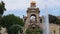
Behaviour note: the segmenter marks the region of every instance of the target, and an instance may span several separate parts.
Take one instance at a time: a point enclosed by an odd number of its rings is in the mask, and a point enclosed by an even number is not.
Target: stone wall
[[[1,29],[0,33],[3,34],[8,34],[6,30],[6,28],[1,27]]]
[[[60,25],[58,25],[51,23],[50,26],[50,33],[52,34],[56,33],[54,34],[60,34],[59,31],[60,33]]]

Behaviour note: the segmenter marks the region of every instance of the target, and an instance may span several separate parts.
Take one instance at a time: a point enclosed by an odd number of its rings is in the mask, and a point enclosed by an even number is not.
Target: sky
[[[20,17],[23,17],[24,14],[26,16],[27,15],[26,11],[29,6],[30,8],[30,2],[33,0],[0,0],[0,1],[4,1],[6,10],[3,15],[13,14]],[[37,7],[39,7],[40,12],[40,16],[45,15],[45,14],[47,8],[48,13],[56,16],[60,16],[60,0],[35,0],[36,2]],[[47,6],[48,7],[45,6],[46,4]]]

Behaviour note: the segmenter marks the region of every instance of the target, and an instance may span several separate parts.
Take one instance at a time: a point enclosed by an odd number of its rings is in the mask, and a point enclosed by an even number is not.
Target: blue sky
[[[33,0],[2,0],[3,1],[4,1],[6,9],[7,9],[4,13],[3,15],[13,14],[17,16],[22,17],[24,14],[26,17],[26,11],[29,6],[30,6],[30,2]],[[60,0],[35,0],[37,5],[38,8],[39,6],[40,12],[40,16],[45,15],[46,10],[46,6],[45,6],[47,3],[47,7],[48,13],[53,15],[60,16]],[[0,0],[0,1],[1,1],[1,0]]]

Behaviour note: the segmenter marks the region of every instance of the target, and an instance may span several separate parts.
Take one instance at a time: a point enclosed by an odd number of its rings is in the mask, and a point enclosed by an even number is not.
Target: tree
[[[6,16],[3,16],[1,22],[2,22],[1,25],[2,26],[7,28],[7,31],[11,33],[12,34],[9,30],[9,28],[13,25],[17,24],[21,26],[25,26],[24,25],[23,19],[12,14],[10,14]],[[15,28],[14,30],[17,32]],[[18,27],[17,26],[17,28],[18,28]],[[12,30],[11,29],[11,31],[12,31]]]
[[[2,1],[0,4],[0,31],[1,29],[1,18],[3,17],[1,17],[6,9],[5,7],[5,3]],[[0,32],[0,34],[1,34],[1,33]]]
[[[38,28],[34,28],[36,29],[31,30],[33,29],[27,29],[26,32],[28,34],[42,34],[42,29]]]
[[[57,19],[57,17],[53,15],[50,15],[49,13],[49,22],[51,23],[55,23],[55,22]]]
[[[60,18],[59,20],[56,16],[52,15],[49,14],[49,22],[51,23],[60,25]]]
[[[14,25],[13,25],[9,28],[9,32],[7,33],[12,34],[18,34],[18,30],[20,34],[21,32],[22,34],[21,30],[22,32],[22,27],[20,25],[16,24]]]
[[[60,25],[60,19],[57,19],[56,22],[56,24]]]
[[[0,3],[0,16],[3,15],[4,11],[6,11],[5,4],[3,1]]]

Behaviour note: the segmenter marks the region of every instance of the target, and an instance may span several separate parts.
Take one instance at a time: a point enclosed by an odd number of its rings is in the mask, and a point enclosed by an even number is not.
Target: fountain
[[[47,8],[47,4],[46,7],[46,13],[44,14],[46,14],[44,18],[44,22],[45,20],[44,25],[44,29],[43,34],[50,34],[49,27],[49,18]]]

